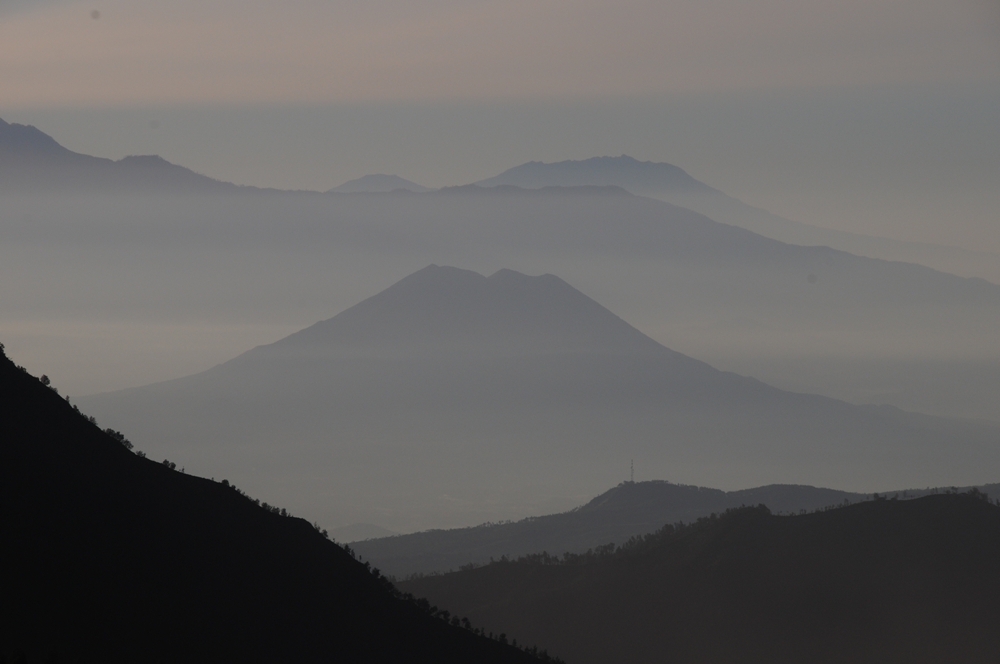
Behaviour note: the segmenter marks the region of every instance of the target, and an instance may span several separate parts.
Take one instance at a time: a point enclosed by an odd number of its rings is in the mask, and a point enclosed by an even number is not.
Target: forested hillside
[[[635,540],[615,551],[613,547],[561,558],[538,555],[406,582],[401,587],[496,630],[553,648],[577,664],[669,662],[851,662],[995,662],[1000,648],[1000,606],[996,601],[1000,588],[1000,509],[979,493],[934,495],[911,500],[881,499],[799,516],[775,516],[763,507],[740,508],[685,526],[668,526],[656,534]]]
[[[528,662],[536,658],[499,641],[484,638],[450,617],[399,593],[384,577],[358,562],[311,524],[249,497],[228,483],[186,475],[168,462],[156,462],[131,452],[128,440],[116,432],[103,431],[50,388],[0,354],[0,540],[3,544],[3,564],[0,568],[0,657],[27,656],[28,661],[174,662]]]

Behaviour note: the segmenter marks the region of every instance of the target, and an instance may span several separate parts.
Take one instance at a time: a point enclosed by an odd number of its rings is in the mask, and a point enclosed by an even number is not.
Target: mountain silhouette
[[[466,270],[430,265],[336,316],[269,345],[258,347],[208,371],[173,381],[79,399],[86,410],[161,456],[175,457],[205,475],[228,473],[257,493],[279,496],[284,503],[333,525],[363,521],[402,531],[483,522],[504,514],[556,512],[618,479],[632,457],[658,476],[693,476],[739,484],[802,483],[850,488],[980,483],[1000,473],[997,425],[929,417],[886,407],[857,406],[827,398],[781,391],[753,379],[725,372],[660,345],[552,274],[532,277],[504,269],[488,277]]]
[[[597,352],[652,353],[680,358],[551,273],[534,278],[505,268],[486,278],[473,271],[445,266],[430,265],[332,318],[309,327],[275,343],[250,352],[258,356],[307,351],[329,355],[341,351],[352,356],[360,352],[389,356],[419,352],[453,353],[463,350],[480,354],[507,353],[525,355],[551,353]]]
[[[689,522],[744,505],[764,505],[777,514],[793,514],[868,500],[873,495],[800,485],[773,485],[733,491],[655,481],[623,482],[580,506],[566,512],[458,529],[438,529],[402,535],[361,531],[352,546],[355,551],[387,573],[403,579],[415,574],[439,573],[496,560],[546,552],[559,558],[565,553],[579,554],[613,543],[620,544],[656,531],[667,523]],[[911,498],[943,492],[939,489],[910,489],[886,494]],[[974,488],[991,498],[1000,498],[1000,483]],[[958,489],[966,492],[973,487]]]
[[[507,186],[538,188],[558,186],[615,185],[635,194],[657,198],[702,213],[716,221],[737,226],[780,241],[798,245],[825,246],[863,256],[888,260],[913,262],[967,277],[978,276],[1000,284],[1000,257],[994,254],[931,244],[898,240],[824,228],[786,219],[762,209],[747,204],[697,180],[680,168],[669,163],[640,161],[626,155],[616,157],[597,157],[576,161],[570,160],[552,163],[530,162],[511,168],[496,176],[475,183],[484,187]]]
[[[0,190],[16,193],[81,191],[91,193],[161,193],[165,192],[184,193],[229,193],[248,189],[201,175],[183,167],[172,164],[155,155],[129,156],[116,161],[77,153],[66,149],[45,133],[30,125],[11,124],[0,119]]]
[[[633,193],[656,198],[702,213],[717,221],[747,229],[773,239],[792,244],[829,247],[866,257],[915,263],[966,277],[980,277],[1000,284],[1000,259],[994,254],[936,245],[896,240],[822,228],[790,220],[746,204],[697,180],[675,165],[659,162],[642,162],[625,155],[554,163],[528,162],[475,184],[486,188],[619,187]],[[0,190],[11,193],[50,192],[97,194],[266,193],[274,197],[311,198],[316,192],[300,191],[293,192],[241,186],[209,178],[154,156],[127,157],[114,161],[71,152],[33,126],[6,123],[0,119]],[[394,175],[371,174],[333,188],[329,192],[388,192],[401,189],[420,193],[431,190]],[[446,187],[444,193],[468,192],[467,186]]]
[[[347,182],[329,190],[330,192],[351,193],[371,193],[390,192],[398,190],[404,190],[414,192],[426,192],[432,190],[395,175],[377,174],[370,174]]]
[[[31,661],[182,662],[248,661],[457,662],[525,662],[537,660],[525,653],[441,619],[394,590],[387,580],[328,540],[310,523],[251,499],[233,485],[184,474],[174,464],[158,463],[131,453],[120,433],[102,431],[54,391],[0,354],[0,539],[4,542],[0,620],[0,659],[18,650]]]
[[[685,522],[746,504],[765,504],[775,511],[797,512],[866,499],[862,494],[803,486],[777,485],[732,492],[660,481],[624,482],[570,511],[499,523],[488,523],[473,527],[454,529],[437,529],[402,535],[381,535],[374,538],[360,537],[351,545],[359,554],[387,573],[398,577],[455,570],[470,564],[483,564],[493,559],[512,558],[544,551],[557,556],[567,553],[580,553],[610,543],[623,543],[632,538],[657,531],[666,523]]]
[[[477,185],[487,187],[510,185],[527,188],[539,188],[549,186],[620,186],[633,193],[644,194],[679,191],[692,192],[722,193],[695,179],[682,169],[669,163],[642,162],[626,155],[616,157],[596,157],[578,161],[565,161],[553,163],[529,162],[509,169],[494,177],[479,181]]]
[[[995,600],[1000,589],[1000,508],[980,496],[956,494],[905,500],[881,499],[799,516],[774,516],[764,506],[740,508],[684,526],[668,526],[656,534],[634,540],[615,553],[609,548],[562,559],[541,555],[400,583],[401,587],[497,630],[556,649],[578,664],[653,662],[754,663],[827,662],[831,663],[994,662],[1000,647],[1000,607]]]

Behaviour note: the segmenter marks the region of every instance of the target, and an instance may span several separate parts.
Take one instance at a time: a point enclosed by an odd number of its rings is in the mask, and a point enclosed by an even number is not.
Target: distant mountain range
[[[370,294],[369,283],[381,286],[427,263],[462,265],[488,274],[505,265],[530,273],[555,272],[592,293],[651,336],[692,356],[792,391],[814,392],[858,403],[888,403],[910,410],[949,416],[998,419],[1000,360],[994,334],[1000,323],[998,286],[954,277],[911,264],[866,259],[835,250],[781,243],[665,202],[632,195],[614,186],[553,187],[531,190],[508,185],[454,187],[419,195],[343,195],[221,187],[169,164],[147,169],[71,153],[34,128],[5,125],[0,190],[5,192],[0,219],[5,239],[0,248],[0,297],[8,310],[57,324],[25,338],[40,346],[69,330],[63,317],[110,316],[114,324],[155,311],[157,320],[217,320],[220,315],[244,320],[312,322]],[[77,375],[111,373],[110,366],[128,366],[119,379],[96,385],[142,384],[177,371],[137,369],[161,354],[147,352],[143,333],[99,361],[94,353],[71,361]],[[674,175],[674,201],[687,188],[723,200],[670,167],[648,169]],[[192,187],[169,185],[166,171],[198,180]],[[57,177],[69,161],[80,167],[72,177]],[[193,191],[214,191],[212,196],[186,195]]]
[[[395,175],[377,174],[371,174],[347,182],[329,190],[330,192],[349,193],[381,193],[402,190],[420,193],[432,190]]]
[[[553,649],[579,664],[670,662],[792,664],[811,662],[866,664],[908,664],[912,662],[993,662],[1000,649],[1000,605],[996,601],[1000,588],[1000,507],[974,495],[938,495],[909,500],[876,500],[800,516],[775,516],[762,507],[750,506],[681,527],[667,527],[616,552],[606,549],[563,559],[539,555],[401,583],[400,587],[486,626]]]
[[[773,485],[729,492],[662,481],[624,482],[576,508],[567,512],[460,529],[423,531],[406,535],[374,535],[369,531],[350,544],[356,552],[382,570],[397,577],[455,570],[470,565],[479,565],[506,557],[511,559],[544,552],[559,557],[568,552],[578,554],[610,544],[620,545],[632,539],[660,530],[665,524],[690,523],[712,514],[743,506],[765,505],[776,514],[791,514],[871,500],[874,495],[795,485]],[[959,489],[914,489],[889,492],[884,496],[910,498],[956,490],[967,492],[970,486]],[[975,488],[991,499],[1000,499],[1000,483]]]
[[[917,263],[962,276],[978,276],[1000,284],[1000,258],[994,254],[921,243],[909,242],[827,229],[792,221],[743,203],[694,178],[679,167],[666,163],[642,162],[625,155],[554,163],[528,162],[475,184],[486,187],[511,186],[533,189],[547,187],[618,186],[636,194],[653,197],[700,212],[717,221],[741,227],[782,242],[810,246],[827,246],[867,257]],[[115,161],[72,152],[33,126],[6,123],[0,118],[0,191],[23,193],[33,191],[78,191],[120,193],[222,193],[275,191],[240,186],[203,176],[154,155],[131,156]],[[370,174],[330,189],[328,193],[376,193],[396,191],[427,192],[432,190],[395,175]]]
[[[175,457],[206,474],[230,473],[255,489],[334,524],[367,521],[402,530],[489,520],[494,513],[535,511],[609,483],[628,458],[637,458],[655,473],[703,477],[714,483],[764,484],[777,481],[857,487],[968,484],[1000,474],[1000,425],[942,419],[778,390],[753,379],[726,373],[660,345],[554,275],[531,277],[506,269],[486,277],[470,271],[432,265],[328,320],[192,377],[78,400],[88,413],[125,431],[158,456]]]
[[[4,544],[0,580],[0,656],[4,661],[141,662],[474,662],[509,663],[539,661],[527,653],[479,635],[401,595],[386,580],[327,539],[310,523],[248,497],[231,484],[186,475],[171,465],[135,456],[119,433],[102,431],[38,379],[15,365],[0,351],[0,539]]]
[[[510,185],[526,188],[539,188],[549,186],[573,187],[578,186],[620,186],[634,193],[642,195],[671,193],[675,192],[717,194],[721,192],[695,179],[682,169],[669,163],[641,162],[626,155],[616,157],[598,157],[577,161],[565,161],[553,163],[529,162],[509,169],[494,177],[476,182],[479,186],[490,187]]]
[[[507,185],[529,188],[556,186],[617,185],[635,194],[657,198],[701,213],[717,221],[737,226],[783,242],[809,246],[826,246],[866,257],[917,263],[964,276],[979,276],[1000,284],[1000,255],[923,243],[902,241],[822,228],[786,219],[742,202],[697,180],[680,168],[667,163],[642,162],[626,155],[616,157],[596,157],[584,160],[549,163],[529,162],[507,170],[499,175],[476,183],[488,187]]]
[[[33,126],[7,123],[0,119],[0,191],[26,193],[37,191],[71,191],[125,193],[177,192],[182,193],[232,193],[246,188],[210,178],[173,164],[155,155],[129,156],[116,161],[72,152]]]

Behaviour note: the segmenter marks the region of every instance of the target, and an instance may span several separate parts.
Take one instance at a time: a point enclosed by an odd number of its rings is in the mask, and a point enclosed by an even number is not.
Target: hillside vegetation
[[[158,463],[131,452],[129,442],[117,432],[104,432],[50,388],[0,354],[0,540],[3,544],[3,564],[0,568],[0,659],[10,654],[33,661],[168,662],[529,662],[536,658],[499,640],[483,638],[459,620],[403,595],[384,578],[328,539],[317,527],[250,498],[228,483],[185,475],[169,462]]]
[[[539,554],[404,583],[400,586],[487,626],[556,649],[574,664],[668,662],[995,662],[1000,648],[1000,606],[996,601],[1000,587],[1000,510],[979,492],[935,495],[909,500],[876,500],[799,516],[775,516],[762,506],[740,508],[684,526],[670,526],[618,548],[610,547],[560,558]]]

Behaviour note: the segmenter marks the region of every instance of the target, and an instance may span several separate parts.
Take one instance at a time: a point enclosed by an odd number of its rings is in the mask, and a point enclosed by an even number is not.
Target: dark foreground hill
[[[1000,565],[1000,509],[979,495],[951,494],[908,500],[878,500],[800,516],[776,517],[763,507],[738,509],[685,527],[670,527],[613,553],[605,551],[559,560],[537,556],[404,583],[400,586],[496,630],[558,650],[578,664],[669,662],[841,662],[845,663],[996,662],[1000,647]]]
[[[20,650],[32,661],[169,662],[523,662],[535,659],[520,651],[434,617],[416,603],[402,598],[384,578],[372,573],[305,521],[266,509],[227,484],[187,475],[131,453],[118,440],[103,432],[43,384],[0,355],[0,593],[0,659]]]
[[[80,405],[106,425],[126,432],[144,448],[210,475],[228,474],[257,493],[279,496],[282,503],[332,524],[365,521],[400,531],[466,525],[508,516],[560,512],[614,483],[635,458],[649,474],[724,486],[790,483],[863,488],[977,484],[1000,474],[1000,425],[928,417],[887,407],[858,406],[823,397],[782,391],[753,379],[722,371],[661,345],[561,279],[501,270],[489,277],[467,270],[431,265],[333,317],[266,346],[260,346],[208,371],[173,381],[81,399]]]

